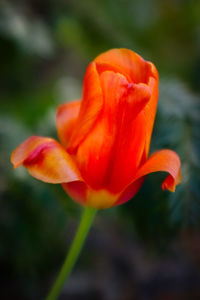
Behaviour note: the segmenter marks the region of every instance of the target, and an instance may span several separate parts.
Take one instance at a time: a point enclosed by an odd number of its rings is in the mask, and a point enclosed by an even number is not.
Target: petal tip
[[[21,164],[22,162],[18,160],[17,155],[17,153],[18,147],[11,153],[10,160],[13,166],[13,169],[17,169]]]
[[[162,184],[162,189],[163,191],[168,190],[171,192],[175,192],[176,188],[176,185],[174,184],[170,186],[168,183],[164,182]]]

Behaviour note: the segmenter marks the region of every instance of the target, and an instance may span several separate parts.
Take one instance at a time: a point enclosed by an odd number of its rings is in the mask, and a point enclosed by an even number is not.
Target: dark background
[[[151,152],[163,148],[173,149],[180,155],[182,163],[183,181],[175,193],[163,192],[160,187],[165,174],[153,174],[147,177],[143,186],[137,195],[130,201],[122,206],[99,212],[79,261],[59,299],[116,300],[187,300],[200,299],[200,116],[200,2],[183,0],[146,0],[134,1],[126,0],[38,1],[25,0],[23,1],[0,1],[0,8],[0,188],[0,299],[4,300],[17,299],[24,300],[44,299],[63,261],[79,221],[82,208],[68,198],[60,186],[42,183],[33,178],[22,168],[13,171],[9,158],[12,150],[22,141],[33,134],[56,137],[55,114],[57,105],[80,97],[83,77],[87,65],[97,55],[111,48],[123,47],[132,49],[155,64],[160,73],[160,93],[158,111],[151,146]]]

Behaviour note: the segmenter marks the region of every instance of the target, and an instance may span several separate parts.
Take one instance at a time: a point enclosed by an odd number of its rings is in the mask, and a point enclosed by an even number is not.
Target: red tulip
[[[11,160],[15,168],[22,164],[27,168],[31,175],[40,180],[51,183],[61,183],[66,192],[75,200],[84,205],[99,208],[105,208],[124,203],[134,196],[141,186],[146,175],[152,172],[162,171],[170,173],[162,184],[162,188],[174,191],[176,186],[181,181],[180,160],[177,154],[170,150],[161,150],[148,157],[153,126],[157,107],[158,93],[158,73],[154,65],[130,50],[124,49],[114,49],[100,55],[88,66],[84,79],[82,100],[67,103],[58,107],[57,116],[57,126],[58,134],[61,144],[50,138],[33,136],[18,146],[16,150],[12,153]]]

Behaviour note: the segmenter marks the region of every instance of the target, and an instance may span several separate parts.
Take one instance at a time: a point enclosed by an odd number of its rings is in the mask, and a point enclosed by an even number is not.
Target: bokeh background
[[[1,0],[0,5],[0,184],[0,300],[26,300],[44,299],[62,263],[80,218],[81,208],[66,195],[60,186],[42,183],[33,178],[22,168],[13,171],[9,158],[12,150],[22,141],[33,134],[56,137],[55,122],[55,114],[57,105],[80,97],[84,72],[89,62],[100,53],[114,47],[125,47],[136,51],[146,59],[154,62],[160,72],[160,93],[158,109],[151,147],[151,152],[166,147],[177,151],[182,161],[183,181],[175,193],[163,192],[160,187],[165,174],[153,174],[147,177],[144,185],[134,199],[122,206],[99,212],[79,261],[60,299],[86,300],[183,300],[200,299],[200,96],[200,2],[193,0],[86,0],[82,1],[68,0],[33,0],[9,1]]]

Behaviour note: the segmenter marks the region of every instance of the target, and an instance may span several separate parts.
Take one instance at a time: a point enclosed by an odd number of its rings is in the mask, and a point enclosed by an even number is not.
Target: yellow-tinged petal
[[[78,170],[72,158],[59,143],[54,140],[54,139],[36,136],[32,136],[25,141],[16,148],[13,152],[11,156],[11,161],[15,169],[22,164],[26,167],[31,175],[36,178],[42,181],[50,183],[61,183],[74,181],[81,180]]]
[[[87,192],[86,200],[85,205],[89,207],[92,207],[98,209],[103,209],[107,208],[112,207],[117,200],[119,196],[118,194],[112,194],[106,190],[103,190],[105,189],[95,191],[95,190],[88,189]]]
[[[111,207],[116,203],[120,195],[121,194],[113,194],[108,191],[104,189],[96,190],[91,189],[85,182],[81,181],[76,181],[74,182],[66,183],[62,184],[63,187],[66,192],[77,202],[82,205],[95,208],[98,209],[103,209]]]

